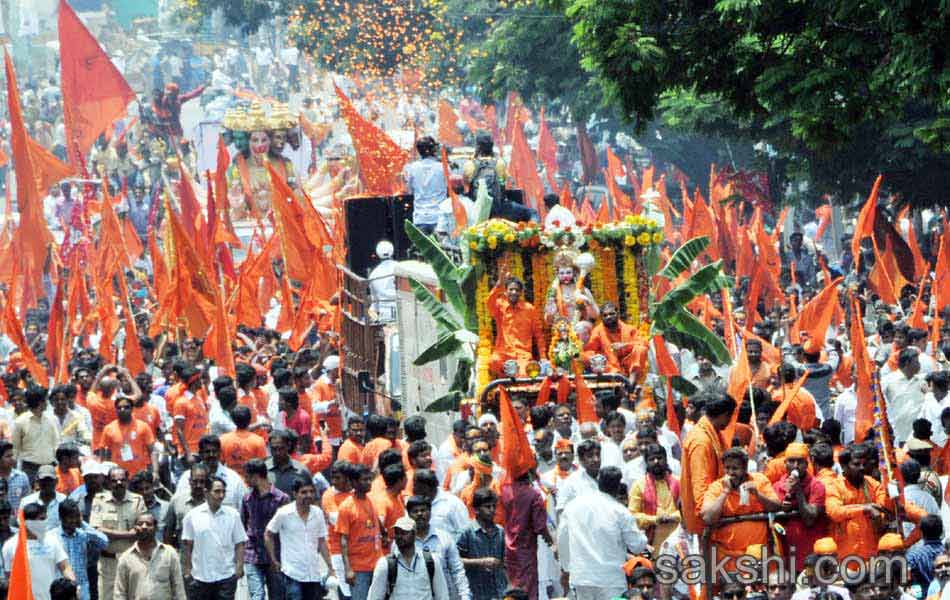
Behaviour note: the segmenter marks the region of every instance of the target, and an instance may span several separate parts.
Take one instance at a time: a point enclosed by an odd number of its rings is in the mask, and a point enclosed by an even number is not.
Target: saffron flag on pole
[[[447,100],[441,99],[438,104],[438,142],[454,147],[463,145],[463,138],[457,124],[458,118],[454,110]]]
[[[551,184],[552,190],[556,190],[555,181],[555,177],[558,173],[557,154],[557,146],[546,121],[544,107],[542,107],[540,114],[540,122],[538,138],[537,155],[539,159],[545,166],[549,182]]]
[[[129,103],[135,99],[135,95],[128,83],[66,1],[60,0],[58,17],[61,67],[61,84],[67,145],[67,154],[72,165],[80,165],[80,156],[85,156],[98,136],[103,132],[118,118],[124,114]]]
[[[536,161],[525,136],[523,128],[520,123],[514,125],[512,131],[512,142],[510,171],[512,178],[517,185],[523,189],[525,197],[525,204],[542,213],[544,189],[537,168]]]
[[[12,600],[33,600],[32,582],[28,554],[26,528],[21,511],[18,515],[19,524],[16,547],[11,563],[7,599]]]
[[[359,165],[359,171],[364,193],[372,195],[394,196],[402,187],[398,180],[403,168],[409,160],[409,154],[401,148],[382,130],[359,115],[349,99],[339,87],[334,86],[340,103],[341,113],[347,125]]]
[[[860,305],[852,294],[851,300],[850,323],[850,332],[852,343],[852,355],[854,368],[856,373],[855,384],[855,393],[857,397],[854,432],[856,442],[860,443],[864,440],[868,432],[873,428],[875,420],[874,411],[873,368],[867,347]]]
[[[852,255],[855,269],[858,269],[861,255],[860,249],[862,239],[873,235],[876,218],[878,197],[881,184],[883,179],[883,175],[878,175],[873,185],[868,198],[858,215],[852,239]]]
[[[501,445],[499,462],[506,472],[506,476],[513,480],[517,479],[535,467],[536,460],[525,432],[524,424],[517,413],[513,408],[511,400],[504,386],[499,386],[499,400],[501,433],[500,440]]]

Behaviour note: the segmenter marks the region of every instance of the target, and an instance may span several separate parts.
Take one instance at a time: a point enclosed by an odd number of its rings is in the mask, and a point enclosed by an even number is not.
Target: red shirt
[[[784,556],[790,556],[790,547],[795,547],[797,556],[811,554],[816,540],[828,536],[828,529],[829,523],[827,517],[823,514],[812,526],[806,526],[801,518],[790,519],[784,525],[786,533],[784,537]],[[825,502],[825,487],[817,478],[806,474],[801,486],[808,504],[824,508]],[[784,501],[788,491],[787,474],[773,484],[773,488],[779,500]]]

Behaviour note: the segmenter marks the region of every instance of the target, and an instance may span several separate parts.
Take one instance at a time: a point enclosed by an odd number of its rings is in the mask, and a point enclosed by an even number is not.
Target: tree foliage
[[[715,2],[643,0],[633,3],[622,0],[551,0],[572,22],[572,39],[584,65],[597,81],[606,99],[640,129],[675,103],[697,115],[701,132],[718,133],[723,125],[740,136],[767,141],[780,156],[820,181],[846,192],[867,188],[875,173],[884,171],[887,181],[922,204],[939,202],[946,187],[947,159],[943,156],[950,148],[950,72],[947,68],[947,40],[950,35],[950,4],[879,0],[846,0],[831,3],[814,0],[719,0]],[[717,124],[702,113],[728,116]]]

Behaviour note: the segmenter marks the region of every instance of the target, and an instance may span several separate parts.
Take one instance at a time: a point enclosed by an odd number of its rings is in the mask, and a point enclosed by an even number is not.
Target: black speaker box
[[[370,270],[380,261],[375,254],[375,248],[378,242],[385,239],[394,245],[394,259],[403,260],[408,258],[411,243],[406,235],[403,223],[407,219],[411,220],[413,209],[413,196],[407,195],[386,197],[364,197],[352,198],[345,201],[347,257],[347,266],[349,270],[362,277],[367,277]]]

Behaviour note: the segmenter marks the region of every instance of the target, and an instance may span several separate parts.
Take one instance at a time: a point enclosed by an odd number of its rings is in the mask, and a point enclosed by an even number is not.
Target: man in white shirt
[[[854,384],[839,393],[835,400],[834,419],[841,423],[842,431],[842,440],[845,445],[849,444],[854,440],[855,432],[857,398]]]
[[[243,498],[249,491],[242,477],[220,462],[220,439],[216,436],[208,434],[199,439],[199,453],[200,463],[206,466],[211,476],[220,478],[225,481],[227,486],[224,504],[240,511]],[[177,483],[173,499],[182,496],[186,496],[191,493],[190,478],[190,469],[182,473]]]
[[[465,504],[456,496],[446,492],[440,488],[435,473],[428,469],[420,469],[415,472],[413,482],[413,490],[414,494],[426,497],[431,501],[431,513],[430,526],[435,529],[440,529],[450,534],[453,539],[457,539],[461,533],[468,525],[471,520]]]
[[[394,544],[393,552],[380,558],[376,563],[368,595],[368,600],[450,600],[441,559],[438,555],[425,552],[416,542],[415,521],[407,516],[397,520],[393,528]],[[390,567],[397,569],[396,575],[390,575]]]
[[[570,502],[579,496],[597,492],[598,488],[597,479],[601,464],[601,444],[594,439],[586,439],[577,446],[577,455],[581,468],[564,480],[559,487],[557,502],[557,511],[559,515],[563,512]]]
[[[543,200],[547,209],[547,213],[544,223],[544,229],[568,229],[576,225],[576,219],[573,213],[565,207],[560,205],[558,196],[554,193],[545,195]]]
[[[46,531],[46,511],[40,503],[29,503],[24,505],[23,514],[27,538],[26,545],[34,600],[50,600],[50,586],[54,580],[62,576],[76,583],[76,577],[69,563],[67,553],[57,533]],[[2,549],[3,563],[6,570],[5,577],[9,579],[19,538],[15,534],[5,542]]]
[[[381,261],[369,274],[369,284],[372,301],[372,308],[376,315],[377,320],[381,322],[394,322],[396,318],[396,302],[397,296],[394,275],[396,261],[392,259],[394,250],[392,243],[386,240],[381,240],[376,247],[376,254]]]
[[[940,424],[940,416],[944,409],[950,406],[950,371],[935,371],[926,376],[925,380],[928,385],[930,391],[925,394],[924,398],[923,417],[929,420],[933,425],[933,434],[930,441],[941,446],[947,441],[947,435]]]
[[[315,505],[316,488],[310,479],[299,478],[294,481],[292,488],[295,501],[279,508],[265,529],[265,546],[272,565],[284,575],[285,592],[289,597],[304,600],[317,600],[323,596],[322,584],[323,575],[319,557],[329,566],[331,576],[335,576],[327,544],[327,524],[322,510]],[[276,549],[277,541],[275,536],[280,536],[280,556],[278,561]]]
[[[923,379],[919,376],[920,368],[918,357],[919,351],[915,348],[908,347],[903,349],[898,356],[898,370],[887,375],[882,381],[882,389],[887,405],[887,409],[894,432],[896,440],[901,443],[907,441],[912,435],[912,422],[919,417],[924,395],[927,391]]]
[[[182,531],[182,540],[184,555],[183,573],[186,584],[191,590],[191,597],[198,598],[234,599],[237,581],[243,577],[244,549],[247,536],[237,509],[222,504],[226,494],[226,482],[215,475],[210,481],[210,487],[206,495],[206,502],[194,508],[185,515]]]
[[[622,474],[617,467],[606,467],[598,473],[598,490],[576,498],[562,513],[559,524],[558,542],[561,564],[570,577],[570,585],[574,589],[577,600],[607,600],[622,595],[627,588],[624,573],[620,567],[627,559],[628,554],[638,555],[646,548],[647,540],[627,507],[615,500],[621,485]]]

